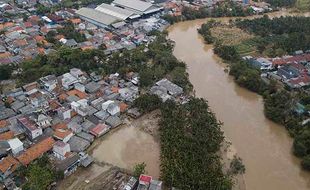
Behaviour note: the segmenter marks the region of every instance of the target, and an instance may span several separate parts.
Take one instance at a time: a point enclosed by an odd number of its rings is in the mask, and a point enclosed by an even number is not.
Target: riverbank
[[[309,189],[309,174],[301,170],[299,166],[300,161],[291,154],[290,148],[292,144],[292,140],[288,135],[283,127],[272,122],[265,118],[262,98],[258,95],[240,87],[234,83],[233,78],[224,72],[226,65],[222,63],[218,57],[213,53],[211,45],[205,45],[203,39],[197,33],[197,29],[203,23],[211,18],[189,21],[175,24],[168,29],[169,33],[169,38],[175,41],[174,55],[180,60],[184,61],[187,65],[190,80],[193,85],[197,97],[202,97],[208,100],[210,107],[215,113],[218,119],[224,122],[224,130],[227,137],[231,139],[232,143],[236,148],[246,167],[245,179],[248,189],[254,190],[267,189],[280,189],[289,190],[298,188],[304,190]],[[288,12],[280,12],[269,14],[270,17],[283,16],[288,14]],[[217,18],[223,22],[229,22],[230,18]],[[249,17],[251,18],[260,17],[260,16]]]

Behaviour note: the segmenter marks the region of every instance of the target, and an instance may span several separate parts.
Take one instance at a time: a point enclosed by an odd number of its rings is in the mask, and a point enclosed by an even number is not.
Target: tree
[[[137,178],[140,178],[138,177],[142,174],[145,174],[146,172],[145,170],[146,166],[146,165],[143,161],[142,163],[136,164],[134,167],[133,172],[133,176]]]
[[[154,95],[144,94],[139,97],[134,101],[133,105],[138,108],[141,112],[146,113],[144,112],[149,112],[154,110],[160,108],[161,104],[162,103],[160,98],[156,95]]]
[[[310,155],[307,156],[306,156],[302,159],[302,163],[301,163],[303,168],[306,170],[309,170],[310,172]]]
[[[231,189],[232,185],[230,177],[223,174],[221,162],[218,153],[224,138],[223,133],[220,129],[221,125],[216,119],[214,115],[209,109],[208,104],[202,99],[192,98],[187,104],[179,105],[172,101],[166,101],[161,108],[160,132],[161,148],[161,177],[167,186],[169,188],[174,187],[178,189],[195,190],[217,189],[226,190]]]
[[[290,93],[284,90],[282,90],[267,96],[264,100],[264,110],[266,117],[278,123],[285,124],[289,114],[292,109],[292,99]]]
[[[234,157],[231,163],[230,164],[230,172],[234,175],[240,174],[244,174],[245,172],[245,167],[243,163],[242,164],[242,159],[240,157],[234,156]]]
[[[12,67],[9,65],[0,65],[0,80],[6,80],[10,78],[13,70],[12,71]]]
[[[47,188],[56,178],[55,171],[53,171],[47,155],[45,154],[35,162],[31,163],[27,168],[20,173],[20,174],[24,174],[27,180],[27,182],[23,185],[23,189],[28,190],[40,190],[47,189]]]

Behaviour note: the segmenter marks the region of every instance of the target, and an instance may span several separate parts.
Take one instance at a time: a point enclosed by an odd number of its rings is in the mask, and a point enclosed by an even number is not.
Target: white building
[[[16,155],[20,152],[24,150],[23,145],[23,143],[17,138],[13,138],[15,139],[8,140],[8,144],[10,145],[11,150],[14,156],[15,155]]]
[[[65,157],[66,153],[70,152],[70,146],[69,144],[62,141],[58,141],[54,144],[53,148],[53,152],[56,158],[61,159],[59,160],[63,160],[67,157]]]

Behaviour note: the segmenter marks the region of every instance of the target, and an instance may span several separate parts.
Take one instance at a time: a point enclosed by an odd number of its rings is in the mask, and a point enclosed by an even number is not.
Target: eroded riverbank
[[[245,182],[248,190],[273,190],[277,189],[286,190],[290,190],[294,189],[303,190],[310,189],[310,174],[301,170],[298,159],[291,153],[292,140],[288,135],[284,127],[276,124],[265,118],[263,111],[263,101],[260,96],[245,89],[239,87],[228,74],[224,72],[226,65],[222,63],[218,57],[213,54],[212,46],[204,44],[203,39],[197,34],[197,28],[208,19],[202,19],[200,20],[184,22],[175,24],[169,28],[169,38],[176,42],[174,53],[175,56],[186,63],[188,67],[189,78],[194,87],[197,96],[202,97],[209,101],[209,105],[220,121],[224,122],[224,128],[225,134],[232,142],[246,166]],[[272,17],[288,15],[284,12],[277,12],[270,15]],[[228,21],[232,18],[221,18],[220,21]],[[306,16],[310,16],[308,12]]]

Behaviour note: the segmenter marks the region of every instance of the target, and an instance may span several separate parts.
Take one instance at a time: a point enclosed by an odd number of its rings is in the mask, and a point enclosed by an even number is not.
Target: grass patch
[[[309,11],[310,9],[310,1],[308,0],[297,0],[296,5],[297,8],[304,11]]]
[[[232,27],[228,25],[221,25],[213,27],[209,30],[211,30],[211,35],[218,40],[224,45],[235,45],[239,44],[244,41],[248,40],[254,37],[254,36],[236,27]]]

